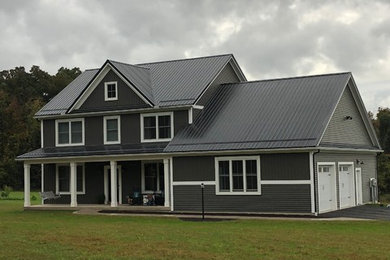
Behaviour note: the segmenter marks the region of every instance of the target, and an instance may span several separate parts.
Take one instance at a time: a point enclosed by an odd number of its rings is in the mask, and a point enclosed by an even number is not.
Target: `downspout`
[[[375,179],[378,180],[379,163],[379,157],[382,153],[383,152],[378,152],[376,156],[376,174]],[[379,188],[377,184],[377,195],[376,193],[378,203],[380,202],[379,193]],[[374,198],[371,198],[373,205],[374,203]]]
[[[315,186],[316,180],[316,173],[315,175],[316,170],[315,155],[321,152],[320,151],[319,148],[315,153],[314,151],[312,155],[313,169],[313,176],[314,194],[314,198],[315,212],[315,216],[318,216],[319,212],[318,207],[317,209],[317,205],[318,195],[317,197],[318,191],[316,185]]]

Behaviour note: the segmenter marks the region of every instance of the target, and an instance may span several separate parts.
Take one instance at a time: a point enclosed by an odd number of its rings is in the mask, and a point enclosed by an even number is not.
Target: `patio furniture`
[[[48,191],[46,192],[39,192],[40,195],[43,201],[47,200],[56,199],[60,198],[62,196],[54,194],[54,192],[52,191]]]

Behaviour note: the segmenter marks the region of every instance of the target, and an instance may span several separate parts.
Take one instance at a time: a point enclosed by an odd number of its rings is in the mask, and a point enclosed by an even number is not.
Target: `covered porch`
[[[39,210],[62,210],[93,207],[105,209],[109,208],[118,210],[131,208],[135,210],[141,210],[146,207],[148,211],[158,210],[166,211],[172,210],[172,158],[163,156],[139,155],[123,155],[109,158],[101,156],[70,158],[43,158],[31,160],[24,160],[24,209]],[[41,164],[41,192],[52,192],[57,195],[59,199],[52,199],[42,200],[42,205],[31,205],[30,196],[30,173],[31,165]]]

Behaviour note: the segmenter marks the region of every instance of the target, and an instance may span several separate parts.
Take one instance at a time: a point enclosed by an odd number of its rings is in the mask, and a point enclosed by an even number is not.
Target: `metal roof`
[[[82,73],[60,92],[35,114],[35,116],[56,115],[60,114],[64,114],[73,103],[78,97],[87,85],[97,73],[100,70],[96,69],[87,70]]]
[[[128,80],[138,89],[140,93],[146,97],[150,102],[157,106],[168,106],[191,105],[202,92],[215,78],[218,74],[231,59],[235,57],[231,54],[176,60],[148,63],[133,65],[110,60],[107,61],[113,66]],[[34,116],[58,115],[66,113],[68,110],[76,101],[101,69],[93,69],[84,72],[67,86],[41,109]]]
[[[221,85],[214,96],[206,106],[194,123],[178,133],[169,144],[164,151],[169,152],[206,151],[256,149],[290,148],[301,147],[315,147],[318,142],[335,107],[346,85],[351,77],[350,73],[333,74],[257,81]]]
[[[42,158],[64,157],[85,156],[114,155],[131,154],[162,153],[167,144],[168,143],[145,143],[143,144],[114,145],[106,146],[102,145],[96,146],[89,146],[67,147],[60,147],[40,148],[30,152],[21,155],[16,158],[19,160]]]

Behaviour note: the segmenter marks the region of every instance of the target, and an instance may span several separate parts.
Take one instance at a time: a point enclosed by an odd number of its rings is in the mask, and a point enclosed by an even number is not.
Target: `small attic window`
[[[105,101],[109,101],[118,100],[118,93],[117,82],[105,82],[104,85],[105,97]]]

